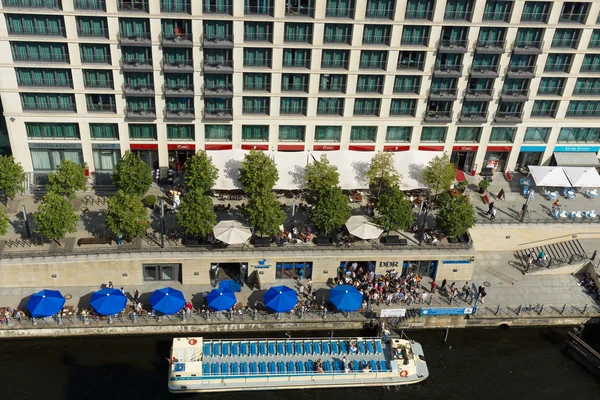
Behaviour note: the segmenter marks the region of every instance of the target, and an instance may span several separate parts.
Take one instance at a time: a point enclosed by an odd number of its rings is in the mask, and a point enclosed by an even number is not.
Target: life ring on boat
[[[189,344],[193,346],[197,344],[198,341],[195,339],[190,339],[188,342]]]
[[[399,376],[405,378],[408,376],[408,372],[407,370],[403,370],[399,372]]]

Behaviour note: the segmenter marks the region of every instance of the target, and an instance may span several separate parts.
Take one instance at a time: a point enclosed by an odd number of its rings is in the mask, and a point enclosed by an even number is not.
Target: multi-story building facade
[[[0,92],[13,153],[27,172],[48,173],[63,159],[86,162],[91,172],[109,172],[124,150],[137,151],[151,167],[172,167],[196,150],[259,149],[289,151],[331,150],[380,151],[431,150],[449,152],[459,168],[469,173],[490,165],[499,171],[549,163],[555,152],[580,152],[595,162],[600,145],[600,1],[390,0],[3,0],[0,27]]]

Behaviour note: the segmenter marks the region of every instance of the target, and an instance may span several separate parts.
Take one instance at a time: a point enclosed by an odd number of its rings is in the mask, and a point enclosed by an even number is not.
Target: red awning
[[[418,150],[423,151],[442,151],[444,150],[444,146],[420,146],[419,145]]]
[[[194,151],[195,149],[195,144],[168,144],[168,150],[187,150]]]
[[[205,144],[205,150],[230,150],[232,149],[232,145],[230,144]]]
[[[476,151],[478,150],[478,146],[453,146],[452,150],[455,151]]]
[[[375,146],[362,145],[350,145],[349,148],[349,150],[356,151],[373,151],[375,150]]]
[[[304,145],[278,145],[278,151],[304,151]]]
[[[331,151],[340,150],[340,145],[314,145],[313,150],[316,151]]]
[[[410,150],[410,146],[384,146],[384,151],[393,152],[397,152],[406,151]]]
[[[487,151],[504,152],[509,152],[512,150],[512,146],[488,146],[487,149]]]
[[[131,143],[130,145],[130,149],[133,150],[158,150],[158,144],[147,144]]]
[[[255,145],[251,144],[243,144],[241,147],[242,150],[258,150],[267,151],[269,148],[270,147],[266,144]]]

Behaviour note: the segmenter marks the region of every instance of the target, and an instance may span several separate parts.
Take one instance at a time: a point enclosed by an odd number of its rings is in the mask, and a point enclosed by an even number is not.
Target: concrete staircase
[[[550,268],[544,268],[534,264],[528,273],[564,273],[569,274],[575,272],[581,268],[587,261],[584,256],[586,251],[577,239],[568,241],[544,245],[521,250],[516,253],[516,257],[521,261],[523,265],[527,265],[528,257],[532,250],[536,256],[543,250],[549,259],[550,264]]]

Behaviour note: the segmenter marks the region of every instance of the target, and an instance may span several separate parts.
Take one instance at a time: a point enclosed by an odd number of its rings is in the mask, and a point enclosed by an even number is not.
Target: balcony
[[[69,89],[73,88],[73,83],[71,79],[55,78],[57,79],[30,79],[24,80],[17,74],[17,82],[20,87],[31,87],[33,88],[37,87],[50,88],[69,88]]]
[[[466,53],[468,46],[468,40],[464,39],[465,40],[440,39],[438,43],[438,49],[440,52],[451,53]]]
[[[409,85],[394,85],[393,92],[394,93],[404,93],[419,94],[420,90],[420,84],[413,84]]]
[[[424,65],[425,65],[423,61],[413,61],[400,59],[398,64],[397,66],[397,70],[401,71],[402,70],[414,70],[423,71],[424,69]]]
[[[160,63],[161,67],[164,72],[193,72],[194,65],[193,60],[185,59],[187,60],[168,60],[163,58]]]
[[[511,15],[511,11],[501,11],[493,12],[495,11],[489,12],[489,11],[483,13],[483,21],[509,22],[510,22]]]
[[[117,0],[117,10],[120,11],[139,12],[148,13],[149,9],[148,0]]]
[[[471,66],[470,73],[472,78],[497,78],[499,75],[498,69],[498,65],[475,65],[477,64]]]
[[[3,8],[29,8],[42,9],[61,10],[62,8],[61,0],[2,0]]]
[[[268,116],[270,112],[270,105],[266,105],[258,106],[253,105],[250,107],[244,107],[242,111],[243,114],[252,115],[259,115]]]
[[[297,1],[298,5],[292,5],[286,1],[285,16],[292,17],[314,18],[314,7],[310,7],[303,5],[304,1]]]
[[[231,83],[215,84],[211,83],[209,84],[205,83],[202,88],[203,92],[205,98],[214,97],[218,98],[229,97],[233,97],[233,86]]]
[[[433,10],[425,10],[411,9],[407,9],[405,15],[405,20],[427,20],[432,21],[433,17]]]
[[[545,12],[524,12],[521,18],[521,22],[545,23],[547,23],[547,21],[549,17],[549,13]]]
[[[583,73],[593,73],[600,72],[600,64],[592,63],[582,63],[580,68],[580,72]]]
[[[562,96],[564,89],[565,88],[561,85],[557,86],[550,86],[544,87],[540,86],[537,93],[538,96],[548,95],[553,96]]]
[[[573,95],[584,96],[599,96],[600,94],[600,87],[582,87],[578,88],[576,86],[573,92]]]
[[[390,36],[386,35],[379,37],[375,37],[375,35],[367,39],[366,40],[363,36],[363,45],[372,45],[389,46],[390,42]]]
[[[118,31],[117,36],[118,42],[122,45],[134,46],[138,45],[143,46],[148,46],[152,44],[150,32],[143,32],[127,34],[122,33]]]
[[[127,106],[129,107],[125,107],[124,112],[125,117],[131,119],[152,119],[152,120],[156,118],[156,109],[152,107],[146,108],[142,108]]]
[[[544,41],[540,40],[515,40],[513,46],[513,50],[515,54],[541,54],[543,49]]]
[[[267,6],[262,3],[259,5],[249,5],[244,7],[244,15],[255,16],[271,16],[271,17],[275,14],[273,13],[274,7],[272,6]]]
[[[577,49],[579,41],[579,39],[553,39],[551,43],[551,47],[554,48]]]
[[[567,110],[566,117],[583,118],[598,118],[598,111],[596,110]]]
[[[464,93],[465,100],[472,101],[489,101],[493,100],[494,88],[485,88],[481,89],[477,88],[467,88]]]
[[[191,4],[190,4],[192,0],[181,1],[177,0],[160,0],[160,11],[166,13],[176,13],[191,14]]]
[[[204,48],[233,48],[234,46],[233,39],[234,41],[234,34],[205,34],[200,37],[200,41],[203,45]]]
[[[488,111],[462,111],[459,115],[459,121],[463,123],[483,123],[487,122]]]
[[[366,18],[379,19],[393,19],[394,17],[394,8],[382,9],[380,9],[376,7],[368,7],[368,4],[367,7],[365,15]]]
[[[325,15],[326,17],[335,18],[348,18],[352,19],[354,16],[354,9],[352,8],[326,8]]]
[[[257,83],[244,82],[243,85],[243,90],[246,91],[270,92],[270,84],[269,82]]]
[[[123,71],[153,71],[153,65],[152,60],[148,59],[137,59],[139,58],[123,59],[123,57],[120,61],[120,66]]]
[[[77,28],[78,37],[93,38],[103,39],[107,39],[109,38],[109,34],[108,29],[84,29],[80,27]]]
[[[356,89],[356,93],[368,93],[379,94],[383,93],[383,85],[374,85],[362,84],[358,84]]]
[[[101,64],[105,64],[110,65],[112,64],[111,57],[107,55],[84,54],[82,53],[80,57],[82,63]]]
[[[164,107],[163,114],[166,119],[184,119],[188,120],[191,119],[195,119],[195,112],[194,108],[172,108]]]
[[[106,11],[106,0],[74,0],[74,8],[77,10],[102,11]]]
[[[572,63],[570,62],[568,63],[564,63],[546,64],[544,68],[544,72],[553,73],[569,73]]]
[[[269,69],[272,68],[272,60],[267,58],[257,59],[258,58],[248,59],[247,58],[243,60],[243,66],[246,67],[267,68]]]
[[[436,63],[433,67],[433,72],[434,76],[447,77],[460,77],[462,74],[463,65],[459,64],[438,64]]]
[[[323,43],[326,44],[344,44],[351,45],[352,39],[352,35],[329,35],[325,34],[324,36]]]
[[[429,110],[424,113],[424,118],[425,122],[438,123],[451,123],[453,114],[451,110],[446,111],[444,110]]]
[[[114,88],[113,81],[109,79],[107,80],[94,79],[90,80],[90,79],[84,77],[84,87],[87,89],[104,89],[102,90],[111,89],[111,90]]]
[[[218,73],[223,72],[233,72],[233,60],[217,59],[203,59],[203,72],[214,72]]]
[[[144,95],[151,96],[149,95],[154,95],[154,84],[142,84],[130,82],[126,82],[122,85],[122,89],[125,95],[131,95],[135,96]]]
[[[443,88],[439,87],[437,88],[431,88],[428,93],[430,100],[457,100],[457,87],[451,88]]]
[[[116,113],[116,105],[114,104],[101,104],[103,103],[97,104],[92,104],[88,103],[87,106],[87,111],[90,112],[105,112]]]
[[[162,85],[162,90],[163,94],[167,97],[194,97],[194,84],[172,82],[168,82]]]
[[[257,32],[253,33],[244,33],[244,41],[247,42],[258,42],[271,43],[273,42],[273,38],[272,33],[266,33]]]
[[[280,107],[280,115],[291,115],[306,116],[307,114],[307,107],[305,106],[294,107],[293,105],[289,107]]]
[[[429,36],[405,36],[403,35],[401,39],[401,46],[421,46],[428,47],[429,45]]]
[[[282,62],[282,67],[299,68],[310,68],[311,60],[309,59],[294,59],[290,60],[284,59]],[[270,66],[270,59],[269,61],[269,68]]]
[[[330,116],[332,115],[343,116],[344,109],[344,105],[336,105],[338,106],[324,107],[317,107],[317,115],[322,116]]]
[[[284,34],[284,42],[287,43],[301,43],[312,44],[312,34],[297,34],[288,33]]]
[[[202,113],[205,120],[214,120],[229,121],[233,119],[233,114],[232,109],[208,109],[204,108]]]
[[[599,48],[600,46],[600,39],[592,39],[594,38],[590,39],[588,46],[588,48]]]
[[[35,53],[35,55],[24,53],[26,54],[19,53],[13,51],[13,57],[14,61],[45,62],[70,63],[69,53],[58,54],[52,53],[47,54]]]
[[[497,123],[521,123],[523,119],[522,117],[523,113],[522,111],[497,111],[494,117],[494,121]]]
[[[509,65],[506,71],[506,75],[510,78],[524,78],[529,79],[535,77],[536,67],[535,65],[526,66],[522,65]]]
[[[456,11],[445,11],[444,14],[444,20],[451,21],[471,21],[472,15],[472,11],[458,10],[454,10]]]
[[[491,40],[488,39],[484,40],[477,40],[475,44],[475,50],[480,54],[503,54],[505,50],[506,42],[505,40]]]
[[[16,27],[12,25],[8,25],[7,28],[9,34],[12,35],[35,36],[65,37],[65,31],[64,27],[39,27],[33,26],[29,27],[21,26]]]
[[[387,60],[361,60],[359,63],[359,69],[371,69],[386,70]]]
[[[529,89],[520,88],[518,89],[503,88],[500,94],[501,100],[505,102],[517,102],[515,101],[521,102],[529,100],[529,93],[530,93]]]
[[[389,115],[392,116],[413,117],[415,117],[416,109],[414,108],[401,108],[397,109],[391,109]]]
[[[159,37],[159,41],[163,47],[178,47],[189,48],[193,47],[193,38],[192,34],[188,33],[161,33]]]
[[[233,0],[227,0],[223,2],[219,1],[211,0],[206,1],[202,1],[203,7],[203,14],[208,14],[215,15],[213,14],[222,15],[233,15],[233,9],[232,4]]]
[[[62,112],[76,112],[76,107],[75,103],[69,103],[63,104],[60,102],[55,103],[43,102],[39,103],[37,102],[31,103],[27,102],[23,102],[22,105],[24,111],[30,111],[57,112],[55,111]]]
[[[559,23],[568,23],[585,24],[585,21],[587,16],[587,12],[581,13],[570,13],[566,12],[561,14],[559,21]]]
[[[308,92],[309,87],[308,84],[290,84],[286,85],[282,83],[282,85],[281,90],[287,92]]]

